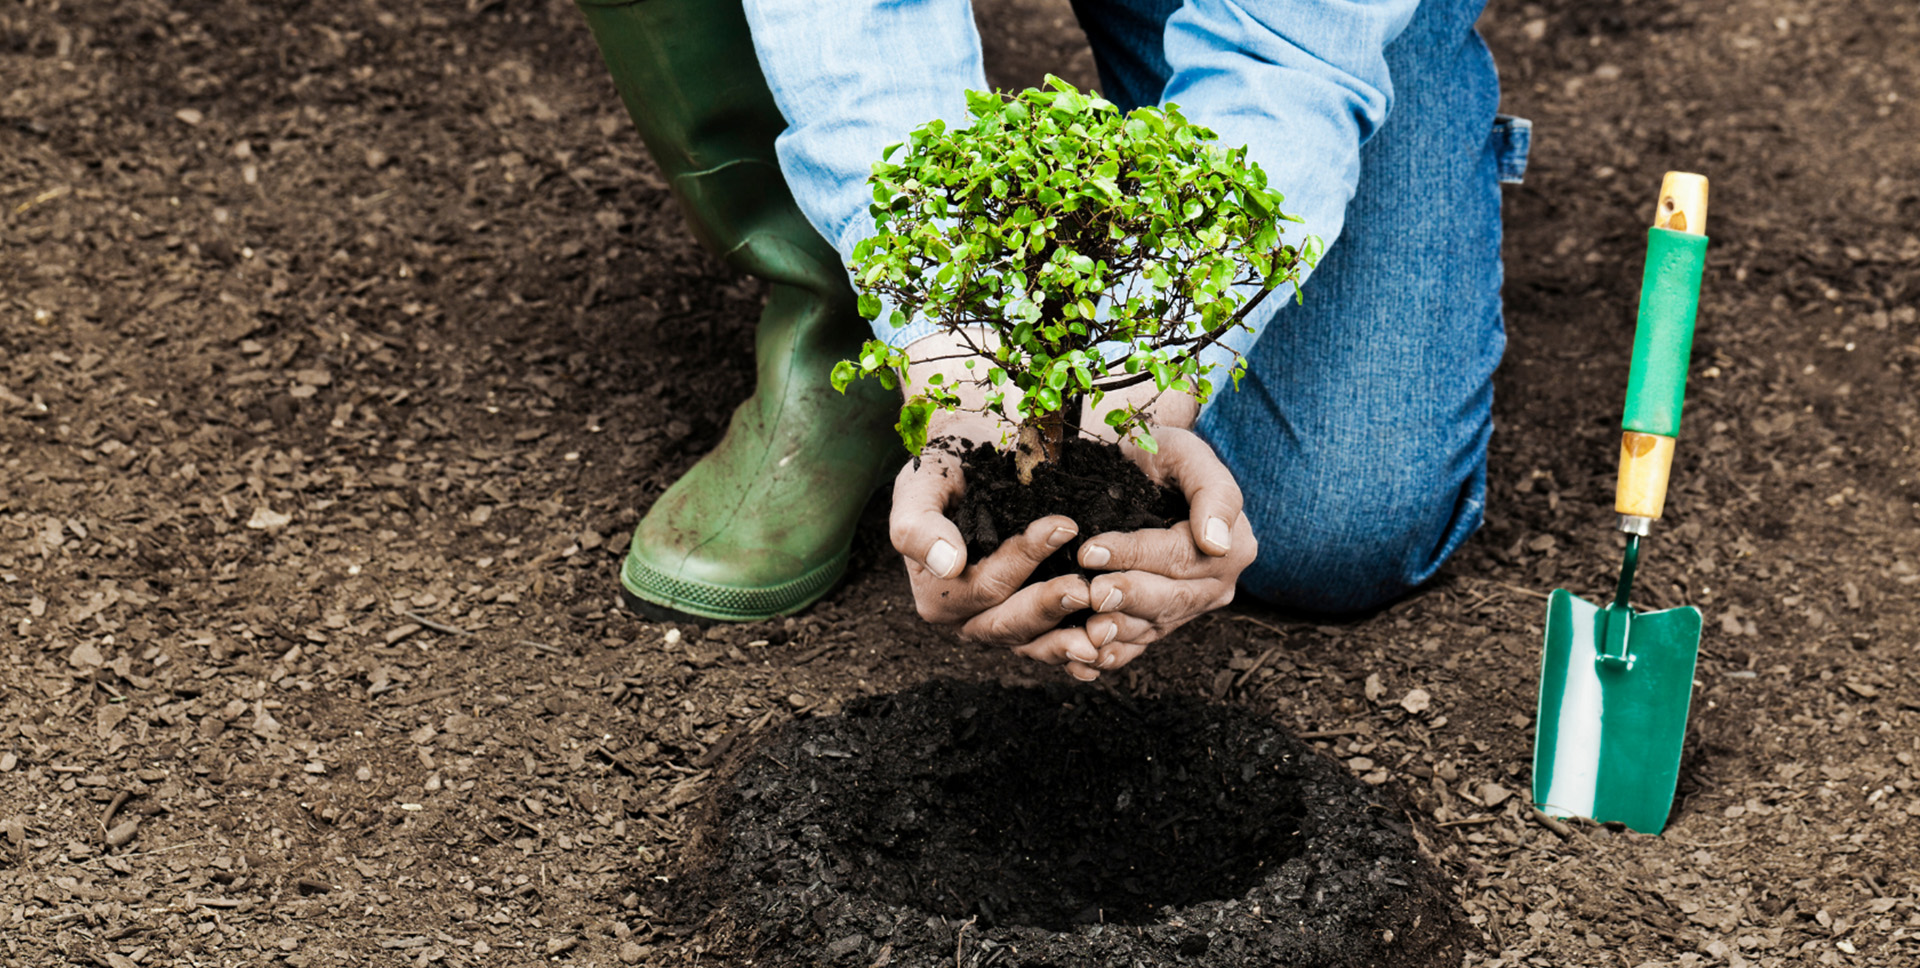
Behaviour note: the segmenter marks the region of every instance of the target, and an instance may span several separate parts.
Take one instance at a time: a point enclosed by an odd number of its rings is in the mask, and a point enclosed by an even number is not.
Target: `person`
[[[1192,517],[1168,529],[1090,536],[1077,554],[1087,572],[1024,586],[1035,564],[1078,533],[1070,516],[1045,517],[977,563],[943,511],[965,482],[944,456],[907,464],[892,426],[901,398],[868,380],[834,393],[828,372],[874,334],[910,352],[909,384],[956,346],[926,324],[872,329],[857,315],[845,266],[855,244],[874,232],[865,177],[882,150],[933,117],[965,124],[965,91],[986,89],[978,35],[966,0],[578,0],[631,115],[702,240],[735,267],[771,283],[756,339],[757,390],[736,412],[722,442],[658,500],[636,529],[620,578],[625,596],[648,614],[749,621],[795,612],[821,597],[842,574],[863,502],[897,468],[889,535],[904,558],[921,615],[1089,680],[1126,665],[1158,639],[1244,590],[1279,607],[1342,614],[1380,606],[1425,581],[1481,523],[1494,370],[1504,348],[1499,183],[1519,180],[1531,135],[1526,121],[1498,115],[1498,74],[1473,25],[1485,0],[1073,0],[1107,98],[1123,109],[1169,102],[1248,153],[1327,249],[1298,301],[1274,297],[1230,347],[1248,361],[1242,385],[1207,404],[1164,396],[1153,413],[1159,455],[1128,450],[1150,476],[1183,489]],[[931,434],[997,440],[1000,429],[979,413],[938,414]],[[1083,626],[1059,627],[1069,613],[1096,610]]]

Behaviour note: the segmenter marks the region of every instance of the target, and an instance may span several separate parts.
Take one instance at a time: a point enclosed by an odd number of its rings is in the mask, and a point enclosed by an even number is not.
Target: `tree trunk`
[[[1063,413],[1055,413],[1033,422],[1022,423],[1019,427],[1015,454],[1018,480],[1024,485],[1031,485],[1034,471],[1041,465],[1059,459],[1065,439],[1066,423]]]

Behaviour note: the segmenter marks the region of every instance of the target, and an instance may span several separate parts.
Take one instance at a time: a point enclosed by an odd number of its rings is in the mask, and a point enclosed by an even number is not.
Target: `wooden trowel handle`
[[[1646,535],[1652,522],[1662,516],[1676,438],[1678,433],[1707,242],[1705,231],[1708,202],[1708,181],[1703,175],[1668,171],[1663,181],[1652,227],[1648,231],[1648,254],[1643,281],[1624,416],[1616,501],[1620,531]]]
[[[1708,210],[1709,182],[1705,176],[1686,172],[1668,172],[1664,177],[1652,226],[1674,231],[1704,236]]]

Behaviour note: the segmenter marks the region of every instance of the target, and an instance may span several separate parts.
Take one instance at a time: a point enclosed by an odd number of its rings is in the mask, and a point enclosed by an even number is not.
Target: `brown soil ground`
[[[1054,674],[921,625],[879,529],[863,534],[853,578],[826,603],[793,620],[711,630],[650,625],[609,607],[622,538],[659,491],[711,444],[750,381],[749,328],[761,291],[697,249],[625,119],[577,15],[560,1],[451,0],[418,4],[16,0],[0,9],[0,964],[132,965],[719,964],[706,936],[661,916],[718,771],[768,727],[938,676],[1020,683]],[[1459,879],[1475,965],[1920,964],[1920,684],[1911,665],[1920,623],[1920,469],[1913,456],[1920,363],[1920,27],[1905,4],[1663,0],[1602,4],[1499,2],[1484,21],[1515,112],[1538,124],[1529,184],[1508,192],[1510,355],[1500,375],[1490,523],[1430,588],[1364,621],[1310,624],[1242,605],[1193,625],[1099,688],[1242,703],[1309,734],[1369,781],[1397,784],[1432,823],[1431,850]],[[1609,522],[1614,431],[1650,196],[1669,167],[1714,176],[1712,250],[1677,494],[1643,565],[1645,605],[1699,604],[1707,613],[1693,743],[1673,826],[1661,839],[1580,827],[1566,840],[1530,822],[1524,806],[1544,591],[1560,584],[1598,597],[1618,560]],[[980,0],[996,81],[1023,86],[1049,68],[1089,85],[1091,64],[1062,0]]]

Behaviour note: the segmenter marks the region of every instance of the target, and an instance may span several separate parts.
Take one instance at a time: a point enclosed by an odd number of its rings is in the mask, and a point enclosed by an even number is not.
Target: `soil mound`
[[[718,937],[764,965],[941,966],[1271,965],[1385,967],[1459,964],[1459,917],[1450,890],[1433,864],[1421,856],[1396,804],[1250,710],[1181,698],[1146,701],[1070,687],[1025,690],[938,680],[906,692],[858,700],[839,715],[794,722],[750,754],[721,794],[714,852],[686,882],[712,912]]]

